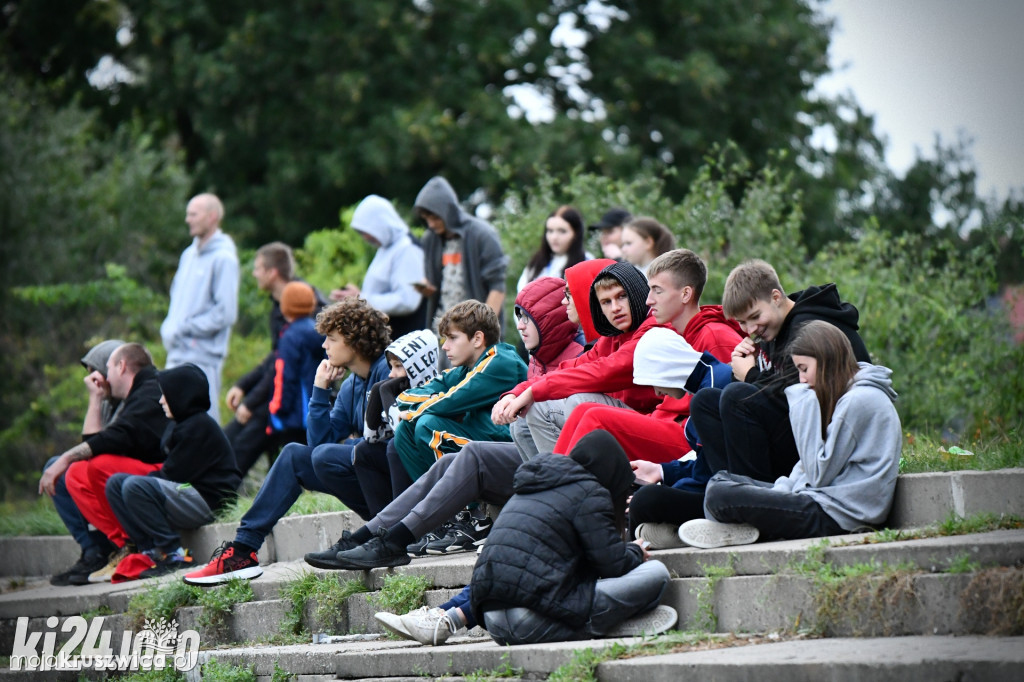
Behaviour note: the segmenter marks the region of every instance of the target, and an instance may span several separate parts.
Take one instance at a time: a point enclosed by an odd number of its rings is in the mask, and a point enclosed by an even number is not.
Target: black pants
[[[704,494],[662,485],[644,485],[634,494],[629,506],[630,537],[634,539],[637,526],[642,523],[664,523],[679,525],[693,519],[704,518]]]
[[[371,517],[375,517],[397,497],[414,483],[398,457],[393,438],[383,442],[370,443],[364,440],[356,446],[353,457],[354,469],[368,507]]]
[[[749,383],[735,381],[723,389],[707,388],[697,391],[691,402],[691,417],[701,440],[704,456],[712,472],[725,471],[772,483],[780,476],[788,475],[799,458],[789,419],[788,406],[784,396]]]
[[[292,429],[281,432],[266,433],[269,416],[267,405],[254,410],[248,421],[244,425],[234,419],[224,427],[224,432],[230,443],[234,452],[237,465],[243,478],[263,453],[268,455],[268,471],[273,464],[281,448],[292,441],[306,445],[306,433],[304,429]]]

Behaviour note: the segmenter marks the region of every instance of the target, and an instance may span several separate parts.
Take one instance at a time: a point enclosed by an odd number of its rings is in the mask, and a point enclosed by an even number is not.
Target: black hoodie
[[[821,320],[832,324],[842,331],[850,340],[856,360],[864,362],[871,362],[870,356],[858,332],[859,313],[855,306],[841,299],[835,284],[831,283],[820,286],[812,286],[789,295],[789,299],[794,302],[794,306],[784,320],[776,338],[760,345],[759,363],[746,374],[745,381],[767,387],[775,393],[780,400],[785,400],[782,389],[798,382],[798,373],[788,352],[788,346],[796,332],[806,323],[813,320]]]
[[[203,371],[191,363],[157,373],[159,384],[174,420],[165,431],[160,444],[161,451],[167,456],[163,466],[149,475],[172,481],[191,484],[214,512],[235,498],[241,478],[231,446],[219,425],[207,412],[210,406],[208,381]]]

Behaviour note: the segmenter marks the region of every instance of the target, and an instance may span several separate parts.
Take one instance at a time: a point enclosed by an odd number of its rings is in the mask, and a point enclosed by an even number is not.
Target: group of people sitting
[[[390,630],[425,643],[440,644],[459,629],[480,624],[502,645],[664,631],[676,623],[675,611],[660,604],[670,573],[649,551],[680,546],[703,548],[846,533],[884,523],[893,500],[902,438],[889,369],[874,365],[858,332],[858,313],[830,283],[786,294],[772,265],[756,259],[739,265],[728,276],[720,306],[700,304],[708,273],[700,256],[686,249],[669,249],[641,265],[607,258],[583,258],[556,273],[533,273],[518,291],[513,314],[529,363],[501,339],[501,321],[492,306],[472,298],[450,305],[437,320],[436,331],[416,328],[392,340],[389,317],[358,295],[343,296],[312,317],[318,303],[307,284],[297,309],[283,296],[289,330],[318,342],[327,357],[294,375],[313,374],[308,386],[290,378],[275,388],[278,404],[301,404],[304,439],[284,445],[234,534],[203,567],[193,566],[177,531],[208,523],[234,495],[242,478],[228,439],[208,414],[207,380],[193,365],[157,372],[143,346],[108,341],[88,354],[90,402],[83,443],[49,462],[41,480],[83,551],[78,564],[53,579],[59,585],[157,575],[186,567],[185,583],[205,586],[262,575],[258,554],[267,536],[305,489],[334,495],[365,521],[326,550],[311,549],[304,561],[318,569],[357,570],[405,565],[418,556],[480,550],[470,586],[443,607],[376,616]],[[564,211],[551,217],[573,222]]]

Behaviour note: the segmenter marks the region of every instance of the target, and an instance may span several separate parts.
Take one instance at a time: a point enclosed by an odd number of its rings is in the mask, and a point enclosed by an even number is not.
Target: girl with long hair
[[[573,206],[563,205],[551,213],[545,221],[545,228],[539,247],[529,260],[517,284],[517,291],[522,290],[525,285],[541,276],[563,277],[566,268],[593,257],[584,251],[585,223],[581,213]]]
[[[848,337],[836,327],[824,321],[810,321],[798,330],[787,350],[799,372],[799,383],[785,389],[799,460],[790,474],[770,484],[720,470],[707,485],[704,505],[706,518],[689,521],[680,526],[679,538],[688,545],[705,548],[751,543],[759,539],[773,540],[809,538],[843,534],[873,527],[884,522],[889,515],[895,490],[902,440],[901,424],[893,402],[896,398],[889,368],[856,361]]]

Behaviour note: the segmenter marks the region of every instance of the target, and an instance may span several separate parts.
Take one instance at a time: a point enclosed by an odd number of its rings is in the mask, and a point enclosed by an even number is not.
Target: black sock
[[[373,538],[373,534],[365,525],[361,527],[350,536],[352,540],[361,545]]]
[[[234,541],[233,544],[238,550],[241,553],[246,556],[250,553],[258,553],[258,548],[252,547],[236,541]]]
[[[415,542],[417,538],[413,534],[401,521],[388,530],[387,543],[393,545],[405,547]]]

